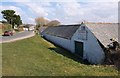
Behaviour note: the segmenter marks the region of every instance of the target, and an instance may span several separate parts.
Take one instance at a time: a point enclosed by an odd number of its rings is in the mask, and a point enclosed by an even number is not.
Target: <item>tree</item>
[[[1,13],[3,14],[3,18],[6,19],[7,22],[12,25],[12,28],[14,28],[15,23],[17,26],[23,23],[22,22],[22,21],[19,15],[16,15],[14,10],[3,10]]]
[[[22,21],[19,15],[14,15],[13,18],[14,16],[13,22],[14,20],[13,25],[13,27],[15,23],[18,27],[21,23],[22,25]]]
[[[47,25],[47,24],[49,21],[49,20],[43,17],[39,17],[35,19],[36,25],[38,25],[42,26]]]
[[[15,11],[13,10],[3,10],[1,13],[3,14],[3,18],[6,19],[9,24],[12,24],[14,13],[15,15]]]
[[[60,22],[56,20],[54,20],[50,22],[46,25],[49,26],[56,26],[60,25]]]
[[[36,33],[40,28],[41,27],[46,26],[49,21],[49,20],[43,17],[39,17],[35,19],[36,25]]]

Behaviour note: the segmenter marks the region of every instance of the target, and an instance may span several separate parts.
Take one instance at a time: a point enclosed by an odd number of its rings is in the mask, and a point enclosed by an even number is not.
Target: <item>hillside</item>
[[[87,65],[79,61],[78,60],[78,59],[74,57],[74,55],[63,49],[55,46],[48,42],[44,40],[39,36],[34,36],[34,37],[27,39],[10,43],[5,43],[2,45],[3,63],[3,72],[2,72],[4,76],[116,76],[118,75],[118,71],[112,66],[98,65]]]

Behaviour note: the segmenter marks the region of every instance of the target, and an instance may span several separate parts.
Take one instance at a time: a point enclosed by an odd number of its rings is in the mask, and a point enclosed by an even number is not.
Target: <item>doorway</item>
[[[75,54],[81,58],[83,58],[83,45],[84,47],[83,42],[81,42],[75,41]]]

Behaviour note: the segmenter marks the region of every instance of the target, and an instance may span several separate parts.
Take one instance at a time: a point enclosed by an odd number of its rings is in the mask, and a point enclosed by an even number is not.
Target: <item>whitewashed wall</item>
[[[70,51],[72,51],[72,48],[75,46],[71,45],[71,40],[66,39],[54,36],[48,35],[49,34],[44,34],[44,37],[49,40],[62,47]]]
[[[23,29],[24,31],[28,31],[28,29],[31,31],[34,30],[34,26],[30,26],[29,28],[24,28]]]
[[[103,51],[96,38],[94,35],[95,34],[91,34],[93,33],[87,28],[86,29],[88,33],[87,34],[87,40],[83,40],[79,39],[79,35],[80,36],[78,32],[79,29],[80,31],[80,28],[79,28],[72,38],[72,42],[74,40],[75,41],[79,41],[84,43],[84,48],[83,59],[88,59],[88,61],[94,64],[99,64],[103,62],[104,60],[104,58],[105,56]],[[75,45],[76,44],[73,45],[74,47]],[[75,51],[75,46],[74,48]]]
[[[36,27],[32,26],[28,29],[31,31],[35,29],[34,28]]]
[[[24,31],[28,31],[28,28],[23,28]]]

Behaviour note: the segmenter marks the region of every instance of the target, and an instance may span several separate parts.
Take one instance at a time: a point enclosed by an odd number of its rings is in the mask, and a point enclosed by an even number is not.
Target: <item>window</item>
[[[83,30],[85,30],[85,26],[81,26],[81,30],[85,31]]]
[[[87,30],[86,30],[85,26],[81,26],[80,30],[78,30],[79,35],[78,38],[79,39],[83,40],[87,40]]]

